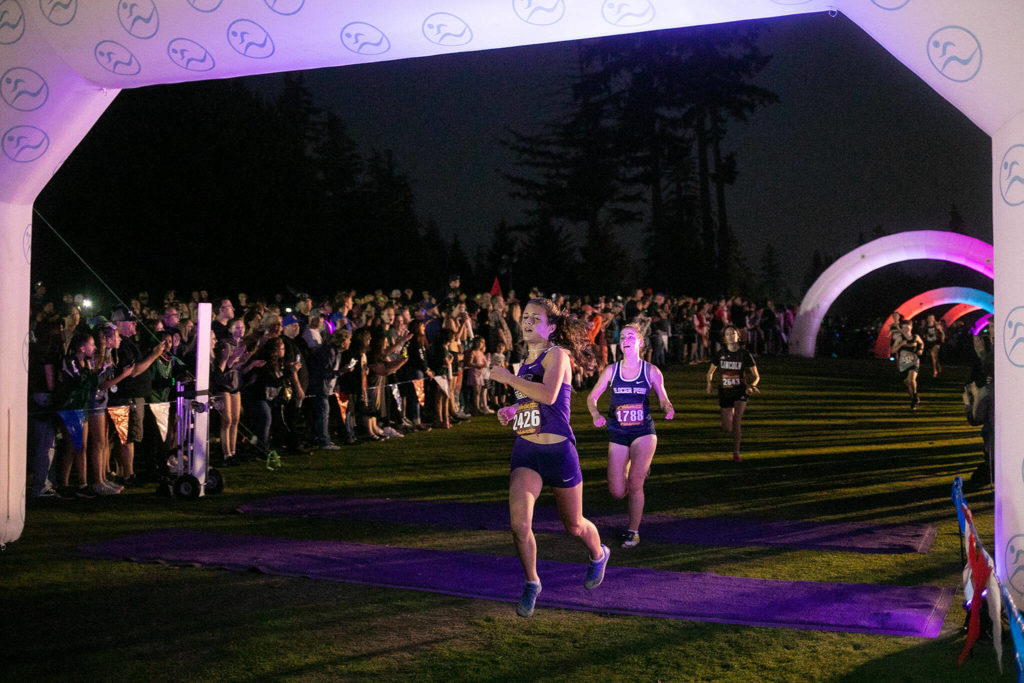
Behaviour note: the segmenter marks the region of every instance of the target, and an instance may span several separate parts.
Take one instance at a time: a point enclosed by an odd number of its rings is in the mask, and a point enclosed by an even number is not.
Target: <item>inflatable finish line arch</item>
[[[379,0],[371,4],[331,0],[133,0],[0,0],[0,294],[0,378],[0,543],[19,538],[24,521],[27,362],[26,357],[30,283],[31,209],[34,198],[121,89],[154,84],[333,66],[593,37],[605,35],[833,10],[842,11],[992,137],[995,249],[1004,255],[1024,254],[1024,103],[1022,45],[1024,5],[1014,0],[928,0],[629,0],[605,4],[587,0]],[[1019,404],[1024,396],[1024,276],[1008,258],[997,261],[995,322],[1001,331],[998,356],[996,553],[1000,571],[1018,593],[1024,592],[1024,568],[1006,555],[1024,535],[1024,483],[1021,472],[1024,421],[1013,421],[1002,407]]]

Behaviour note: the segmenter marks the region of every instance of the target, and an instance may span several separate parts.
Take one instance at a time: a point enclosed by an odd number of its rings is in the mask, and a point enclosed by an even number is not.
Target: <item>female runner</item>
[[[657,367],[640,359],[639,354],[644,340],[638,324],[630,323],[623,328],[620,334],[620,345],[623,355],[623,360],[605,367],[586,401],[595,427],[603,427],[607,424],[609,432],[608,471],[609,492],[618,500],[629,494],[629,525],[620,537],[622,548],[635,547],[639,542],[639,528],[645,501],[643,485],[657,446],[657,438],[650,410],[649,392],[652,388],[657,395],[666,420],[674,419],[674,409],[666,394],[663,375]],[[612,388],[607,421],[598,411],[597,402],[610,383]]]
[[[740,346],[739,330],[733,324],[723,327],[722,338],[725,346],[711,357],[711,363],[707,375],[707,393],[711,394],[713,377],[717,368],[722,370],[718,393],[722,428],[726,433],[732,433],[734,446],[733,457],[734,462],[741,462],[740,447],[742,435],[742,420],[748,398],[748,393],[759,393],[758,385],[760,378],[756,364],[751,354]],[[749,373],[750,383],[746,382]]]
[[[534,506],[544,484],[552,487],[562,522],[569,533],[581,539],[589,551],[590,562],[584,583],[586,589],[594,589],[602,582],[610,552],[601,542],[598,530],[582,513],[582,478],[574,436],[569,423],[572,379],[571,359],[584,368],[592,367],[594,361],[589,351],[586,324],[560,314],[554,303],[546,299],[531,299],[522,314],[522,332],[529,351],[516,376],[503,367],[492,368],[492,379],[515,390],[517,403],[498,410],[499,421],[504,425],[511,424],[517,435],[512,453],[509,496],[511,525],[517,552],[525,574],[526,584],[516,609],[518,616],[532,616],[541,585],[537,569],[537,548],[532,526]]]

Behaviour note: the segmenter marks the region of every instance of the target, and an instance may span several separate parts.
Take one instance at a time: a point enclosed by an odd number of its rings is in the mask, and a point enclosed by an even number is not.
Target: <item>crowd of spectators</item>
[[[154,407],[173,401],[177,384],[190,381],[196,363],[196,323],[200,302],[211,302],[213,348],[199,355],[210,358],[213,403],[210,451],[218,467],[273,452],[285,456],[395,438],[430,429],[447,429],[476,415],[486,415],[513,400],[503,386],[489,381],[489,368],[500,365],[516,369],[526,350],[519,323],[524,300],[514,292],[467,295],[454,275],[437,293],[398,290],[363,293],[342,290],[330,296],[290,295],[254,299],[244,294],[211,297],[202,290],[181,298],[173,289],[154,301],[144,292],[105,315],[95,315],[82,295],[65,295],[60,303],[47,300],[44,290],[35,292],[29,360],[29,478],[35,497],[89,498],[111,494],[164,475],[177,450],[174,409],[162,413]],[[639,323],[648,335],[648,360],[658,366],[705,363],[720,341],[720,329],[730,323],[745,331],[747,347],[755,354],[786,354],[795,308],[734,298],[711,301],[638,290],[627,296],[571,297],[551,294],[557,305],[587,321],[598,364],[595,373],[616,360],[619,329],[629,322]],[[580,390],[597,376],[573,373]]]

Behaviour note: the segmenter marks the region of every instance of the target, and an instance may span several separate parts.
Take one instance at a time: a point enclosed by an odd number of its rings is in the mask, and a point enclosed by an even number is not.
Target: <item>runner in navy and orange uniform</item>
[[[639,530],[645,499],[643,487],[657,444],[654,422],[650,412],[650,393],[653,388],[668,421],[674,418],[674,409],[665,392],[663,375],[657,367],[640,359],[639,354],[644,341],[639,325],[629,324],[624,327],[620,335],[620,344],[624,359],[605,368],[588,398],[588,408],[596,427],[608,426],[609,436],[608,475],[609,491],[616,499],[629,495],[629,520],[627,528],[619,537],[623,548],[633,547],[639,543]],[[598,411],[597,401],[610,384],[611,388],[607,421]]]
[[[738,329],[730,324],[723,328],[722,337],[725,346],[711,357],[711,363],[707,375],[707,393],[712,393],[714,375],[717,369],[721,369],[721,377],[718,392],[722,429],[728,433],[732,433],[734,446],[733,460],[740,463],[740,446],[742,435],[742,420],[748,400],[748,393],[759,393],[758,385],[760,378],[754,357],[747,350],[741,347]]]
[[[515,390],[518,403],[498,410],[499,422],[513,427],[517,436],[512,453],[509,497],[511,525],[516,548],[527,581],[515,611],[524,618],[532,615],[541,586],[537,568],[537,548],[532,523],[535,502],[545,484],[552,487],[561,520],[570,534],[579,537],[589,550],[590,562],[584,583],[586,589],[594,589],[602,582],[609,555],[609,549],[602,544],[597,528],[582,515],[582,477],[573,433],[569,423],[572,380],[571,359],[586,370],[594,365],[586,325],[581,321],[560,314],[554,303],[546,299],[531,299],[523,311],[521,321],[523,336],[530,350],[516,376],[498,365],[492,368],[491,379]]]

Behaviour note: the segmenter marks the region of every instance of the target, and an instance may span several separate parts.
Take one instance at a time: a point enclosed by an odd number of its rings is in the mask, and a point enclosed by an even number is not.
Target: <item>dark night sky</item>
[[[839,256],[855,246],[859,232],[868,237],[877,224],[890,233],[910,229],[942,229],[948,225],[950,205],[956,202],[971,235],[991,242],[990,138],[848,19],[823,13],[771,20],[762,48],[774,58],[757,83],[778,93],[781,102],[756,112],[747,123],[732,123],[725,147],[737,153],[740,176],[728,194],[729,217],[749,263],[756,267],[767,240],[773,240],[797,287],[815,248]],[[305,74],[319,105],[332,109],[346,121],[351,135],[365,148],[391,149],[413,182],[419,213],[435,219],[448,237],[458,230],[469,253],[486,242],[496,221],[520,219],[524,204],[507,197],[508,186],[497,174],[498,167],[509,168],[510,155],[495,141],[507,126],[528,131],[550,113],[558,98],[551,97],[574,58],[570,44],[553,44],[312,71]],[[261,88],[272,92],[281,76],[257,78]]]
[[[774,58],[757,83],[777,93],[781,101],[756,112],[747,123],[731,123],[724,147],[737,154],[739,177],[727,193],[729,220],[749,264],[756,268],[768,240],[774,244],[796,298],[815,249],[837,257],[855,247],[860,233],[868,238],[879,224],[888,233],[914,229],[944,229],[948,224],[951,204],[957,204],[969,234],[991,242],[990,139],[849,20],[823,13],[772,20],[763,38],[763,50]],[[448,238],[458,232],[469,255],[489,241],[497,222],[522,220],[526,205],[507,196],[510,188],[498,171],[511,169],[512,156],[496,141],[509,127],[529,133],[559,110],[575,57],[573,44],[551,44],[310,71],[304,75],[318,105],[338,113],[363,151],[392,149],[399,165],[411,180],[420,217],[434,220]],[[99,289],[91,276],[44,231],[37,232],[36,251],[50,256],[35,260],[42,279],[88,281],[87,290]],[[246,79],[258,92],[277,95],[284,78],[278,74]],[[101,244],[76,232],[73,215],[61,227],[80,247]],[[94,266],[102,276],[118,272],[94,249]],[[152,234],[124,225],[133,243]],[[169,282],[162,285],[194,288],[206,274],[187,282]],[[136,160],[149,165],[148,147],[140,144]],[[165,236],[153,235],[155,250]]]

